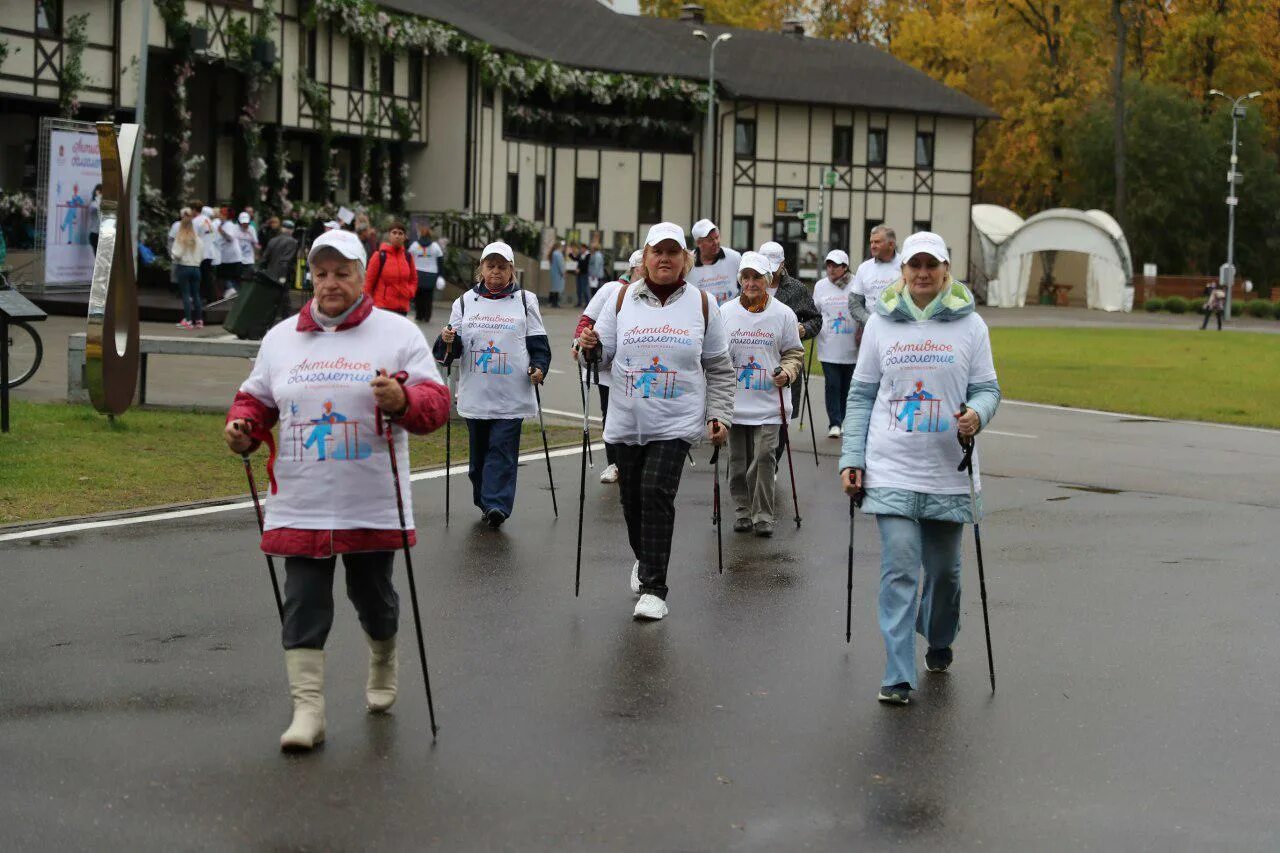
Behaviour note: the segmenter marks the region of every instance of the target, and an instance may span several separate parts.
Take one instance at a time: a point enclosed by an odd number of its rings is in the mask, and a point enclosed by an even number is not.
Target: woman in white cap
[[[852,286],[847,252],[833,249],[825,258],[826,276],[815,285],[814,300],[822,314],[823,322],[816,342],[818,358],[822,366],[825,391],[825,401],[829,424],[828,437],[839,438],[845,414],[846,401],[858,353],[858,324],[850,313],[849,304]]]
[[[370,711],[386,711],[396,699],[398,597],[391,580],[394,557],[402,542],[389,455],[379,427],[378,412],[392,423],[399,469],[409,470],[407,433],[424,434],[440,427],[448,419],[448,394],[418,328],[407,319],[376,309],[363,293],[365,253],[356,236],[345,232],[330,232],[315,240],[308,257],[315,292],[296,317],[275,325],[264,338],[250,376],[242,385],[228,414],[224,438],[233,453],[253,452],[264,441],[272,453],[267,465],[271,492],[266,504],[261,550],[284,558],[286,572],[282,637],[293,704],[293,719],[280,741],[285,750],[307,750],[325,739],[324,647],[334,616],[332,588],[337,555],[343,555],[347,594],[357,611],[371,654],[365,701]],[[413,519],[408,479],[400,485],[407,519]],[[278,423],[280,455],[270,429]]]
[[[435,342],[434,353],[439,362],[458,360],[460,369],[457,403],[459,414],[466,420],[470,439],[469,476],[473,489],[473,501],[491,528],[499,528],[514,510],[519,451],[523,420],[537,415],[534,385],[541,384],[550,367],[551,352],[536,296],[517,285],[513,249],[504,242],[494,242],[483,248],[477,284],[453,302],[449,322]]]
[[[643,259],[643,250],[637,250],[630,256],[628,270],[617,280],[602,285],[592,297],[580,318],[575,334],[572,355],[575,361],[580,361],[577,340],[584,330],[593,326],[604,306],[612,299],[616,299],[619,289],[630,283],[639,272]],[[610,371],[600,371],[598,384],[600,399],[602,425],[607,422],[611,384]],[[600,476],[600,482],[610,484],[618,482],[619,476],[614,447],[606,442],[605,449],[607,464]],[[585,374],[585,367],[580,367],[580,373]],[[585,376],[581,375],[579,380],[585,383]]]
[[[722,246],[720,232],[715,223],[708,219],[702,219],[693,224],[691,231],[695,244],[693,268],[688,272],[687,281],[715,299],[718,305],[726,303],[737,296],[737,275],[741,257],[737,251]]]
[[[722,306],[721,311],[736,379],[734,417],[730,435],[729,486],[735,505],[734,531],[770,537],[774,530],[776,451],[784,414],[783,389],[796,380],[802,371],[804,354],[795,313],[768,293],[772,277],[770,261],[761,254],[749,251],[743,254],[738,280],[740,297]]]
[[[785,256],[783,247],[775,241],[769,241],[761,245],[759,252],[769,261],[771,269],[770,295],[794,311],[797,317],[799,337],[803,341],[813,339],[819,334],[822,326],[822,315],[818,310],[808,289],[800,280],[790,275],[785,265]],[[792,382],[790,392],[790,406],[789,413],[793,418],[801,405],[802,383]],[[786,448],[785,441],[780,443],[775,451],[775,462],[780,459]],[[789,441],[789,431],[785,439]]]
[[[886,703],[907,704],[916,685],[915,632],[927,639],[926,666],[930,672],[945,672],[952,663],[952,643],[959,629],[961,540],[964,524],[973,522],[967,474],[956,470],[964,454],[956,437],[968,441],[991,421],[1001,400],[988,331],[967,288],[950,277],[947,245],[937,233],[921,232],[910,236],[902,246],[903,280],[881,292],[867,326],[851,390],[840,465],[842,486],[851,495],[865,489],[863,511],[876,516],[881,538],[881,577],[877,611],[888,658],[878,698]],[[976,455],[973,461],[974,487],[981,489]]]
[[[610,369],[614,390],[604,439],[615,446],[621,499],[631,547],[636,558],[631,577],[631,590],[640,596],[633,613],[636,619],[659,620],[667,615],[667,573],[675,521],[675,499],[688,450],[705,436],[718,446],[726,442],[733,415],[733,371],[720,313],[713,299],[686,283],[692,262],[681,227],[672,223],[660,223],[650,228],[645,242],[640,278],[621,289],[604,307],[594,326],[583,330],[577,341],[584,354],[601,347],[601,369]]]

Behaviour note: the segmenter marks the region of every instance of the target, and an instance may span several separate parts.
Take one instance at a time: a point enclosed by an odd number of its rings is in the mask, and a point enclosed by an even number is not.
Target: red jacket
[[[287,528],[276,528],[262,535],[261,547],[264,552],[279,556],[297,556],[317,558],[352,552],[396,550],[403,544],[399,529],[387,530],[360,529],[322,530]],[[442,426],[448,419],[450,407],[449,392],[443,385],[428,381],[404,386],[408,406],[404,414],[393,422],[410,433],[425,434]],[[265,440],[271,453],[267,465],[273,493],[275,446],[271,430],[279,418],[279,411],[246,392],[237,392],[226,421],[243,418],[253,422],[251,453]],[[297,315],[296,331],[303,334],[322,332],[311,314],[309,301]],[[372,314],[373,306],[366,300],[338,327],[337,332],[359,325]],[[416,532],[412,528],[407,532],[410,545],[416,544]],[[401,471],[401,477],[409,477],[409,471]]]
[[[403,247],[398,248],[384,242],[379,251],[370,257],[367,269],[364,290],[377,307],[404,314],[408,312],[417,289],[417,273],[413,262]],[[382,260],[385,255],[385,269]]]

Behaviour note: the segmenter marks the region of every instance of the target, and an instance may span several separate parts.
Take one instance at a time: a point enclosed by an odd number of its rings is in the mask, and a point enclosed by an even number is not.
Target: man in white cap
[[[859,324],[850,313],[851,276],[849,270],[849,257],[845,251],[837,249],[828,253],[825,260],[826,276],[815,285],[814,300],[821,313],[823,323],[816,342],[818,359],[822,365],[826,406],[829,422],[828,438],[839,438],[846,410],[846,401],[858,353]]]
[[[251,214],[246,210],[239,214],[237,220],[239,226],[237,236],[239,241],[242,269],[241,274],[243,278],[251,275],[256,259],[256,253],[260,248],[256,230],[252,222]]]
[[[897,253],[896,235],[893,229],[883,223],[872,228],[869,237],[869,248],[871,257],[861,263],[854,274],[850,311],[859,324],[865,325],[876,301],[885,288],[897,282],[902,276],[901,268],[903,260]]]
[[[191,223],[202,243],[201,284],[202,292],[207,301],[212,301],[215,293],[215,277],[214,268],[220,260],[220,254],[216,245],[215,213],[210,206],[201,206],[199,213]]]
[[[692,226],[691,234],[695,242],[694,265],[685,280],[714,298],[719,306],[736,297],[738,291],[737,274],[741,258],[740,254],[731,248],[722,247],[718,227],[710,219],[701,219]]]

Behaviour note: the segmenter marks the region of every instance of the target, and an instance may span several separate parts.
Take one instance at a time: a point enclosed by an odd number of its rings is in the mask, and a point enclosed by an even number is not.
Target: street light
[[[695,38],[710,42],[710,52],[708,82],[707,86],[708,98],[705,130],[703,143],[702,208],[704,217],[713,219],[713,199],[715,111],[715,50],[718,45],[732,38],[732,33],[727,32],[719,34],[712,40],[704,30],[696,29],[691,32]]]
[[[1228,174],[1229,194],[1226,200],[1229,217],[1228,244],[1228,254],[1225,275],[1220,275],[1220,281],[1225,278],[1226,299],[1225,306],[1226,319],[1230,320],[1232,313],[1232,294],[1235,275],[1234,258],[1234,235],[1235,211],[1238,204],[1238,198],[1236,194],[1236,180],[1242,176],[1237,170],[1238,161],[1237,152],[1238,130],[1238,120],[1246,116],[1246,108],[1242,104],[1261,95],[1262,91],[1255,91],[1234,99],[1217,89],[1210,89],[1210,95],[1222,97],[1232,103],[1232,137],[1230,162]]]

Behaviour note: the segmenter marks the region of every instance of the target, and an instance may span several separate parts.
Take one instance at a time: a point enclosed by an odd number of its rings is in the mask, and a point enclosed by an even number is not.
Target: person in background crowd
[[[215,298],[219,300],[235,297],[240,279],[240,260],[241,256],[237,226],[228,207],[222,207],[216,225],[216,231],[218,256],[216,268],[216,278],[217,282]]]
[[[590,278],[590,251],[585,244],[579,242],[574,258],[577,264],[576,273],[576,301],[583,306],[589,303],[591,295]]]
[[[270,242],[280,231],[281,225],[281,221],[279,217],[272,215],[260,230],[258,234],[260,245],[265,248]],[[252,211],[251,207],[246,209]]]
[[[589,290],[592,296],[605,281],[605,257],[598,242],[594,243],[591,249],[588,264],[588,280]]]
[[[444,252],[438,241],[434,240],[432,228],[429,224],[424,223],[419,226],[418,238],[409,246],[408,251],[413,258],[417,275],[417,288],[414,299],[415,319],[421,322],[430,322],[432,316],[435,292],[444,287],[440,267]]]
[[[299,243],[295,236],[295,223],[287,218],[281,223],[277,234],[266,245],[263,251],[261,261],[263,272],[282,287],[280,309],[281,315],[287,317],[292,311],[290,303],[290,292],[295,272],[299,247]]]
[[[88,239],[93,250],[96,255],[101,219],[102,183],[94,186],[88,206]]]
[[[694,266],[688,277],[688,282],[716,299],[718,305],[736,298],[738,291],[738,271],[742,256],[731,248],[722,247],[719,230],[715,223],[707,218],[695,222],[691,230],[696,246],[694,253]]]
[[[802,342],[816,337],[821,330],[822,316],[807,288],[801,281],[788,273],[785,263],[785,252],[780,243],[769,241],[761,245],[758,251],[769,260],[771,268],[771,279],[768,287],[770,295],[791,309],[797,316],[799,336]],[[792,381],[789,392],[791,400],[789,416],[794,418],[800,409],[803,383]],[[790,432],[779,442],[775,452],[775,461],[780,460],[790,439]]]
[[[403,222],[396,221],[391,224],[388,233],[388,239],[370,259],[366,275],[365,292],[372,300],[376,306],[406,316],[417,289],[417,275],[416,270],[405,249],[407,229]]]
[[[869,249],[871,257],[861,263],[855,272],[849,307],[852,316],[863,328],[881,292],[901,278],[902,259],[897,254],[896,235],[893,229],[883,223],[872,228],[869,235]]]
[[[858,352],[858,338],[856,324],[850,315],[849,298],[852,288],[848,254],[841,250],[831,250],[825,260],[826,277],[817,283],[814,290],[814,301],[822,313],[823,323],[816,342],[818,360],[822,363],[826,406],[829,422],[828,438],[839,438],[845,414],[848,392],[854,371]]]
[[[552,243],[548,256],[550,271],[549,301],[551,307],[558,307],[561,295],[565,287],[566,260],[565,255],[565,242],[555,239]]]
[[[257,252],[260,248],[250,212],[246,210],[240,213],[237,219],[238,227],[237,238],[239,242],[241,267],[240,272],[241,281],[252,277],[256,260]]]
[[[190,209],[185,207],[169,250],[177,283],[183,304],[184,317],[177,325],[183,329],[203,328],[203,305],[200,294],[200,266],[204,256],[204,246],[193,226],[193,217]]]
[[[1209,280],[1205,285],[1205,301],[1203,309],[1204,319],[1200,330],[1206,330],[1211,316],[1216,316],[1217,328],[1220,332],[1222,329],[1226,292],[1217,281]]]
[[[193,218],[193,227],[201,240],[203,249],[203,257],[200,265],[202,297],[208,302],[217,297],[216,278],[215,270],[220,258],[217,242],[217,226],[215,222],[215,213],[211,207],[196,202],[191,205],[193,210],[199,209],[199,214]]]

